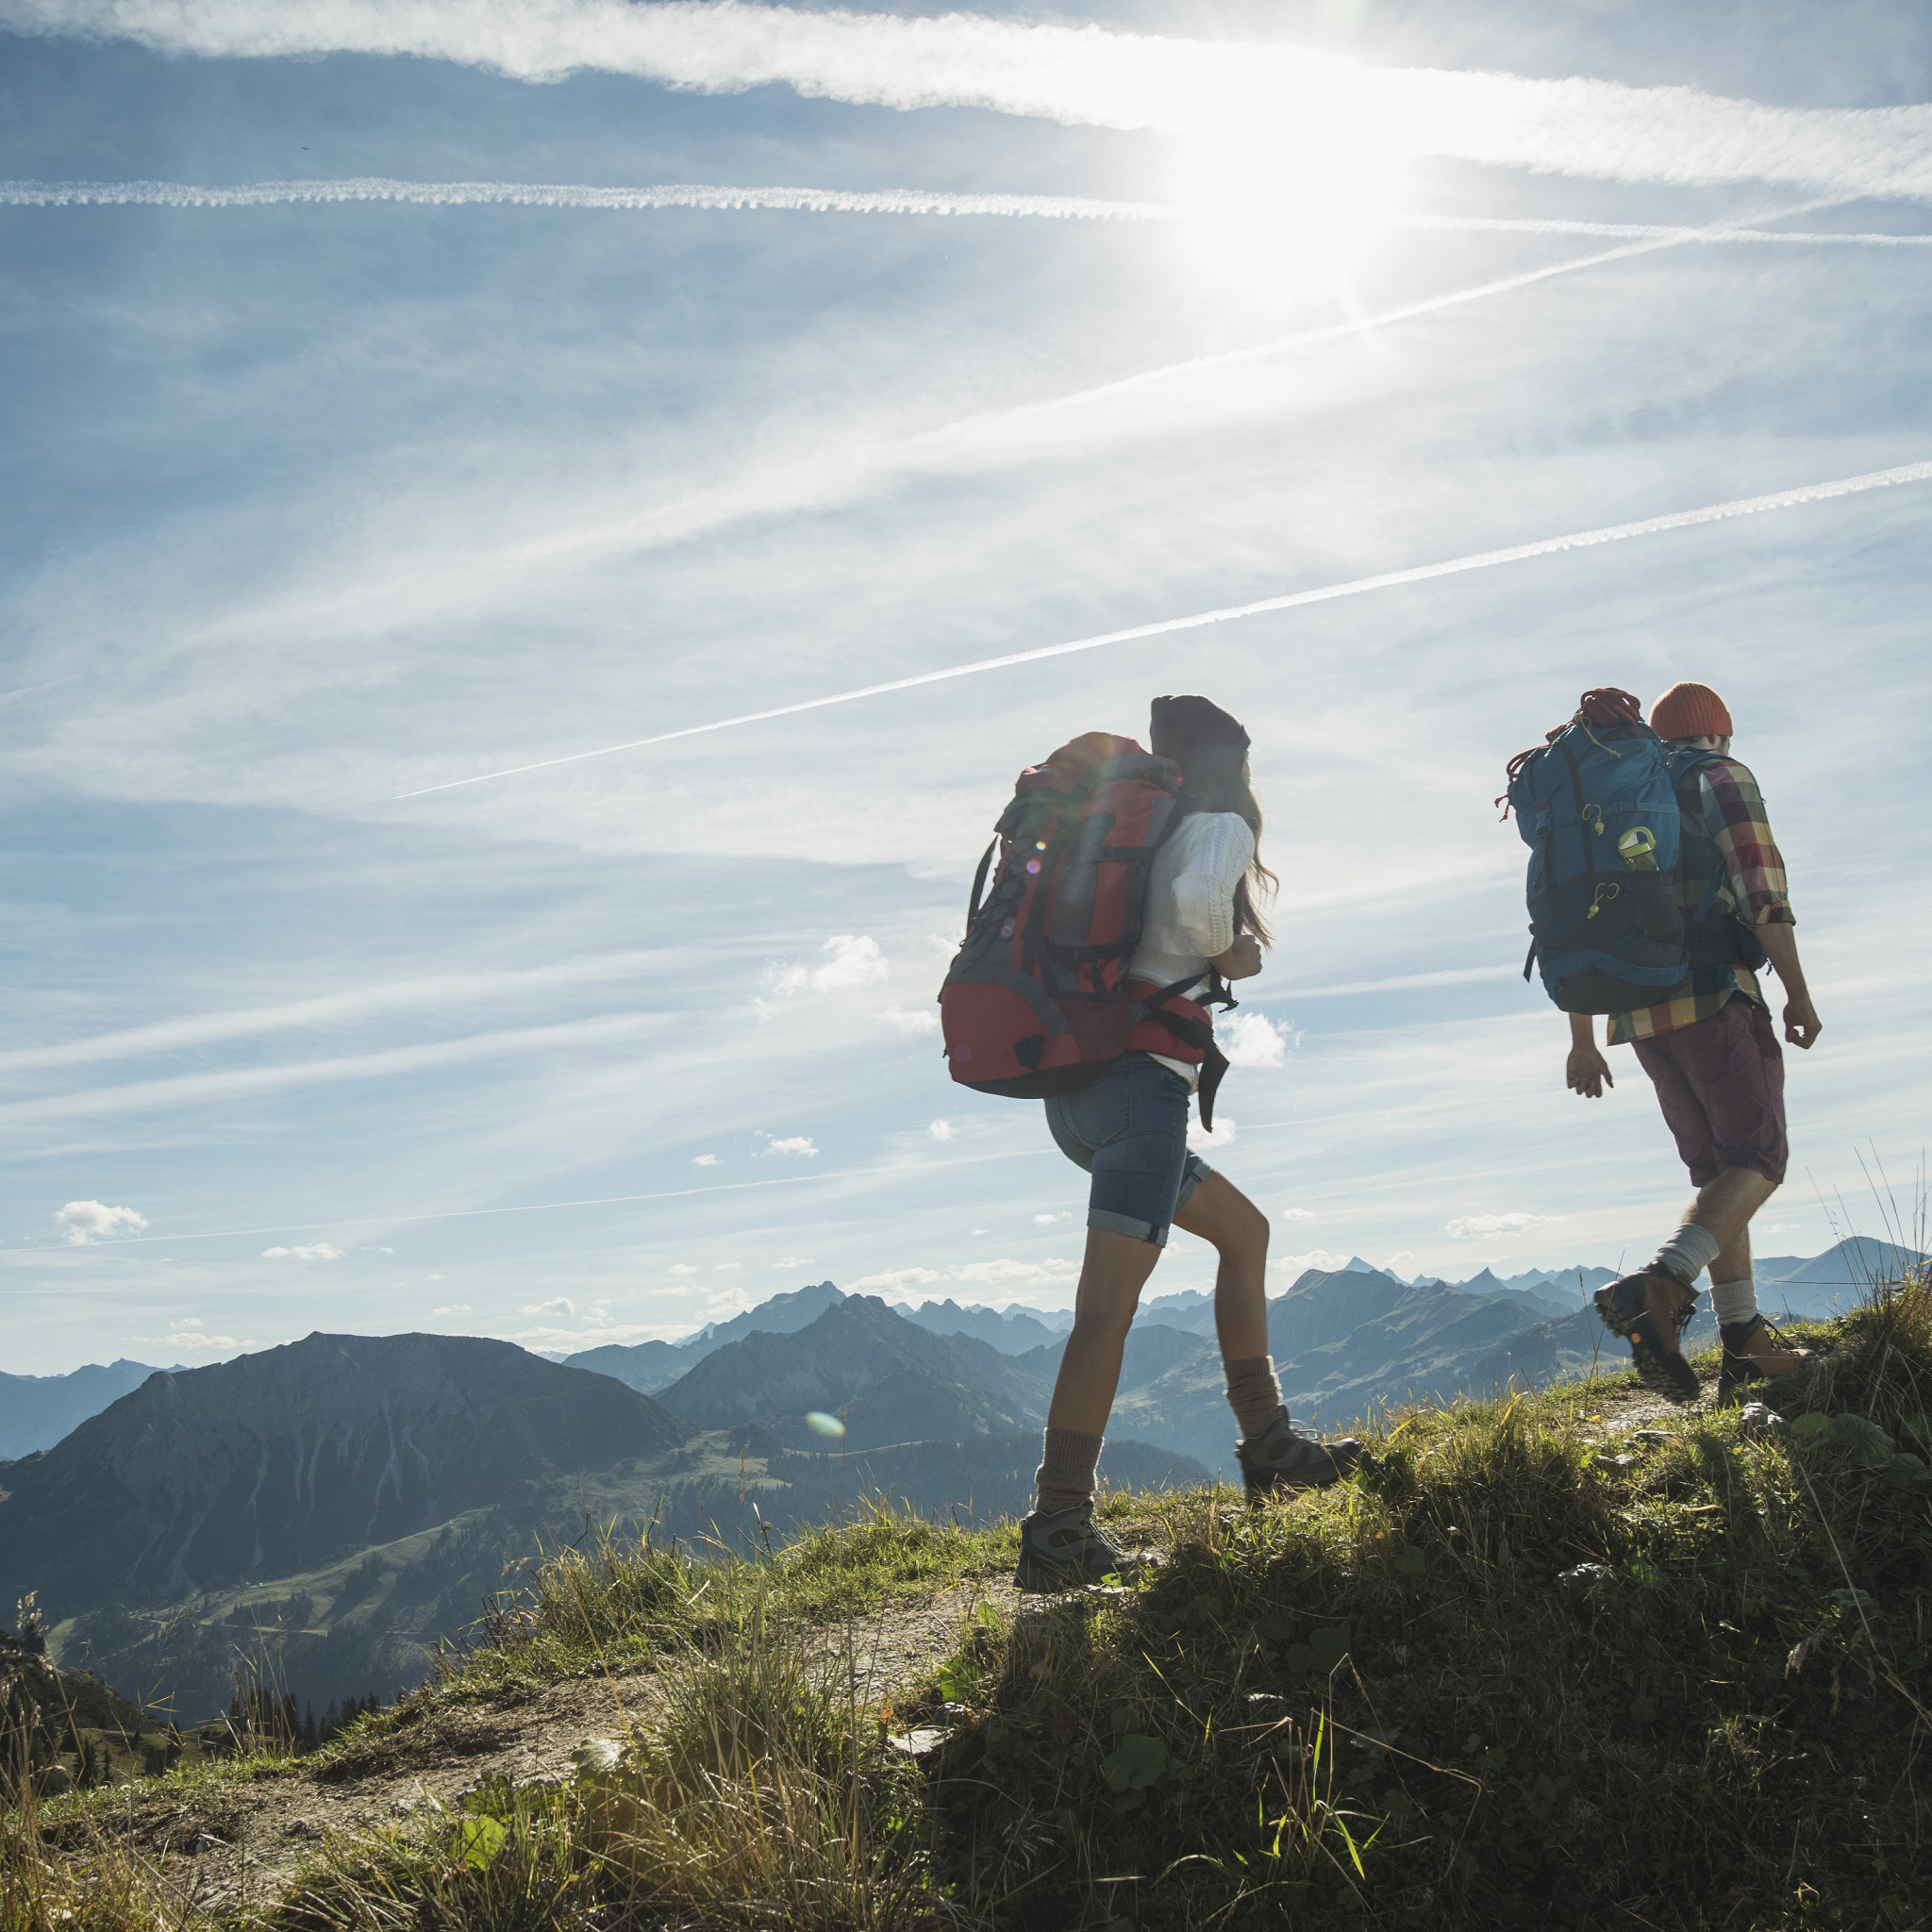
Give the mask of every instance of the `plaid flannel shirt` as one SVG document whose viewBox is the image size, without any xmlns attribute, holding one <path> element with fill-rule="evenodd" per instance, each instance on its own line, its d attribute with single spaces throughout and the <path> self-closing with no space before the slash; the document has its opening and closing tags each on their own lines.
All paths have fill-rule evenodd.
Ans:
<svg viewBox="0 0 1932 1932">
<path fill-rule="evenodd" d="M 1687 778 L 1678 793 L 1683 815 L 1676 892 L 1677 904 L 1688 918 L 1702 902 L 1713 879 L 1723 876 L 1708 917 L 1714 922 L 1728 915 L 1754 925 L 1794 924 L 1783 860 L 1772 834 L 1762 796 L 1751 771 L 1736 759 L 1722 758 L 1707 760 Z M 1655 1037 L 1711 1018 L 1733 998 L 1740 996 L 1760 1007 L 1765 1004 L 1755 972 L 1736 963 L 1695 967 L 1666 999 L 1646 1008 L 1610 1016 L 1607 1044 Z"/>
</svg>

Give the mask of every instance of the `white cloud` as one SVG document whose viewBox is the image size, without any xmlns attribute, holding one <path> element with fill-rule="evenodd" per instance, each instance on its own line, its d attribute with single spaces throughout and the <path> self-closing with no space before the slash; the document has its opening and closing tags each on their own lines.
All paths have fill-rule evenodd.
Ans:
<svg viewBox="0 0 1932 1932">
<path fill-rule="evenodd" d="M 1050 1258 L 1037 1263 L 1003 1258 L 991 1261 L 963 1264 L 946 1271 L 949 1279 L 984 1285 L 1015 1282 L 1041 1284 L 1060 1283 L 1077 1279 L 1081 1265 L 1075 1260 Z"/>
<path fill-rule="evenodd" d="M 1271 1265 L 1291 1280 L 1306 1271 L 1336 1272 L 1344 1268 L 1350 1257 L 1318 1249 L 1304 1254 L 1279 1257 L 1274 1259 Z"/>
<path fill-rule="evenodd" d="M 706 1310 L 708 1318 L 714 1321 L 727 1318 L 749 1309 L 753 1305 L 751 1299 L 741 1288 L 733 1284 L 714 1292 L 707 1302 Z"/>
<path fill-rule="evenodd" d="M 239 1340 L 233 1336 L 206 1333 L 197 1327 L 183 1326 L 171 1329 L 167 1335 L 130 1338 L 136 1344 L 166 1347 L 181 1353 L 210 1353 L 257 1347 L 260 1344 L 251 1339 Z"/>
<path fill-rule="evenodd" d="M 1545 1224 L 1566 1218 L 1516 1211 L 1498 1214 L 1474 1215 L 1454 1218 L 1446 1224 L 1446 1231 L 1453 1240 L 1474 1239 L 1501 1234 L 1516 1234 L 1534 1226 Z"/>
<path fill-rule="evenodd" d="M 262 1251 L 262 1258 L 294 1258 L 301 1261 L 332 1261 L 343 1258 L 343 1250 L 325 1242 L 306 1245 L 277 1246 Z"/>
<path fill-rule="evenodd" d="M 954 1137 L 954 1131 L 949 1122 L 942 1119 L 936 1119 L 930 1123 L 928 1131 L 935 1140 L 941 1141 L 950 1141 Z"/>
<path fill-rule="evenodd" d="M 707 1168 L 715 1167 L 720 1164 L 720 1158 L 715 1153 L 708 1153 L 693 1158 L 691 1164 L 697 1167 Z"/>
<path fill-rule="evenodd" d="M 1312 1211 L 1299 1207 L 1271 1210 L 1271 1219 L 1275 1222 L 1287 1223 L 1306 1221 L 1316 1218 Z"/>
<path fill-rule="evenodd" d="M 1038 1213 L 1032 1218 L 1034 1225 L 1042 1226 L 1049 1226 L 1060 1222 L 1073 1220 L 1074 1216 L 1070 1211 Z M 982 1229 L 974 1232 L 984 1232 Z"/>
<path fill-rule="evenodd" d="M 62 1228 L 69 1244 L 78 1245 L 125 1235 L 146 1228 L 148 1224 L 143 1216 L 130 1208 L 106 1205 L 93 1199 L 68 1202 L 53 1218 Z"/>
<path fill-rule="evenodd" d="M 1290 1041 L 1288 1030 L 1258 1012 L 1238 1012 L 1216 1025 L 1217 1039 L 1232 1068 L 1264 1069 L 1283 1067 Z"/>
<path fill-rule="evenodd" d="M 912 1267 L 880 1272 L 860 1277 L 851 1284 L 850 1292 L 869 1294 L 936 1283 L 944 1278 L 940 1271 L 920 1267 Z"/>
<path fill-rule="evenodd" d="M 779 1269 L 791 1269 L 810 1265 L 808 1257 L 787 1256 L 779 1258 L 773 1266 Z"/>
<path fill-rule="evenodd" d="M 881 1009 L 880 1018 L 905 1035 L 933 1035 L 940 1030 L 941 1019 L 938 1009 L 935 1006 L 909 1010 L 891 1006 Z"/>
<path fill-rule="evenodd" d="M 820 1151 L 811 1138 L 806 1135 L 772 1139 L 763 1151 L 769 1155 L 786 1158 L 816 1158 Z"/>
<path fill-rule="evenodd" d="M 837 935 L 825 941 L 821 951 L 827 956 L 824 963 L 811 970 L 796 963 L 772 970 L 771 986 L 781 998 L 797 997 L 808 991 L 829 992 L 848 991 L 881 983 L 889 978 L 890 963 L 874 939 L 862 935 Z"/>
<path fill-rule="evenodd" d="M 699 1271 L 695 1265 L 680 1263 L 671 1265 L 669 1272 L 674 1276 L 689 1276 L 696 1274 Z"/>
<path fill-rule="evenodd" d="M 1690 87 L 1642 88 L 1598 80 L 1372 67 L 1304 45 L 1214 42 L 952 14 L 930 18 L 742 5 L 734 1 L 642 8 L 607 0 L 565 0 L 509 12 L 452 0 L 394 0 L 383 7 L 293 8 L 269 0 L 14 0 L 6 12 L 15 31 L 126 39 L 164 54 L 276 58 L 336 52 L 439 58 L 529 81 L 555 80 L 587 68 L 712 93 L 784 83 L 809 96 L 904 109 L 962 105 L 1065 124 L 1210 136 L 1234 158 L 1307 186 L 1325 171 L 1356 174 L 1422 156 L 1626 181 L 1724 182 L 1766 179 L 1863 194 L 1932 192 L 1922 108 L 1894 108 L 1882 114 L 1777 107 L 1717 97 Z"/>
<path fill-rule="evenodd" d="M 392 1255 L 394 1251 L 391 1247 L 383 1246 L 376 1251 L 384 1255 Z"/>
<path fill-rule="evenodd" d="M 526 1315 L 558 1315 L 575 1316 L 576 1312 L 575 1304 L 568 1296 L 558 1295 L 537 1304 L 525 1306 L 522 1312 Z"/>
<path fill-rule="evenodd" d="M 1070 1259 L 1048 1259 L 1037 1262 L 1004 1258 L 954 1266 L 941 1270 L 924 1267 L 909 1267 L 882 1271 L 862 1277 L 851 1284 L 851 1292 L 882 1293 L 943 1283 L 962 1283 L 983 1286 L 1019 1283 L 1036 1287 L 1063 1285 L 1077 1279 L 1080 1263 Z"/>
<path fill-rule="evenodd" d="M 736 1261 L 722 1262 L 714 1265 L 713 1272 L 731 1272 L 739 1270 L 742 1264 Z"/>
<path fill-rule="evenodd" d="M 1204 1129 L 1197 1120 L 1191 1121 L 1187 1134 L 1188 1144 L 1191 1149 L 1219 1148 L 1231 1145 L 1237 1138 L 1237 1124 L 1232 1118 L 1224 1115 L 1219 1119 L 1211 1131 Z"/>
<path fill-rule="evenodd" d="M 1414 1265 L 1416 1257 L 1412 1252 L 1404 1250 L 1390 1257 L 1379 1265 L 1384 1273 L 1394 1274 L 1401 1270 Z"/>
<path fill-rule="evenodd" d="M 436 1307 L 430 1311 L 432 1318 L 449 1317 L 474 1312 L 470 1305 L 452 1304 Z"/>
</svg>

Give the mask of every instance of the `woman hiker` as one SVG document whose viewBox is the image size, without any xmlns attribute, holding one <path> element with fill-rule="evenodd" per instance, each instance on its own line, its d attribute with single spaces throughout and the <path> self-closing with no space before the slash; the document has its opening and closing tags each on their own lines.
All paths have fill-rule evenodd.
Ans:
<svg viewBox="0 0 1932 1932">
<path fill-rule="evenodd" d="M 1048 1416 L 1036 1507 L 1023 1522 L 1016 1581 L 1023 1590 L 1052 1591 L 1134 1573 L 1141 1563 L 1119 1550 L 1093 1523 L 1094 1477 L 1138 1298 L 1174 1224 L 1208 1241 L 1219 1253 L 1214 1308 L 1229 1401 L 1241 1430 L 1236 1453 L 1249 1497 L 1332 1483 L 1352 1470 L 1360 1446 L 1351 1439 L 1324 1444 L 1292 1430 L 1268 1349 L 1265 1272 L 1270 1224 L 1251 1201 L 1186 1145 L 1191 1103 L 1201 1067 L 1154 1051 L 1128 1051 L 1090 1084 L 1044 1101 L 1049 1127 L 1062 1153 L 1091 1174 L 1086 1248 L 1074 1315 Z M 1234 718 L 1200 695 L 1157 698 L 1152 708 L 1150 749 L 1181 768 L 1184 814 L 1151 863 L 1142 936 L 1129 976 L 1145 992 L 1216 972 L 1229 981 L 1257 974 L 1272 936 L 1255 903 L 1277 883 L 1257 853 L 1262 819 L 1248 774 L 1249 735 Z"/>
</svg>

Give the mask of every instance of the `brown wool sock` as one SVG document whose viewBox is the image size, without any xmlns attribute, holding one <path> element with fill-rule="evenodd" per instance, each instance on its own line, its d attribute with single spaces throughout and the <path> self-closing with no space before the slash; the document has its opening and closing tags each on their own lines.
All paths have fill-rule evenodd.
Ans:
<svg viewBox="0 0 1932 1932">
<path fill-rule="evenodd" d="M 1049 1425 L 1044 1432 L 1043 1459 L 1035 1475 L 1040 1512 L 1051 1513 L 1090 1503 L 1094 1493 L 1096 1472 L 1104 1438 Z"/>
<path fill-rule="evenodd" d="M 1241 1441 L 1253 1441 L 1262 1435 L 1285 1410 L 1285 1405 L 1271 1356 L 1231 1359 L 1224 1361 L 1227 1400 L 1237 1419 Z"/>
</svg>

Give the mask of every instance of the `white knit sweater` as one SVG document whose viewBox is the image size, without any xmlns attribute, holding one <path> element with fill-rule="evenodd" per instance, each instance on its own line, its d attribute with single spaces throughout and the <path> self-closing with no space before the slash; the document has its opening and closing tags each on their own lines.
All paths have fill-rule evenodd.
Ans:
<svg viewBox="0 0 1932 1932">
<path fill-rule="evenodd" d="M 1245 821 L 1232 813 L 1198 813 L 1188 816 L 1157 852 L 1150 873 L 1141 941 L 1131 963 L 1130 976 L 1162 987 L 1199 973 L 1203 981 L 1185 996 L 1198 998 L 1205 990 L 1208 960 L 1225 952 L 1236 939 L 1233 907 L 1235 890 L 1255 856 L 1255 839 Z M 1198 1067 L 1162 1055 L 1150 1056 L 1180 1074 L 1191 1089 L 1198 1083 Z"/>
</svg>

